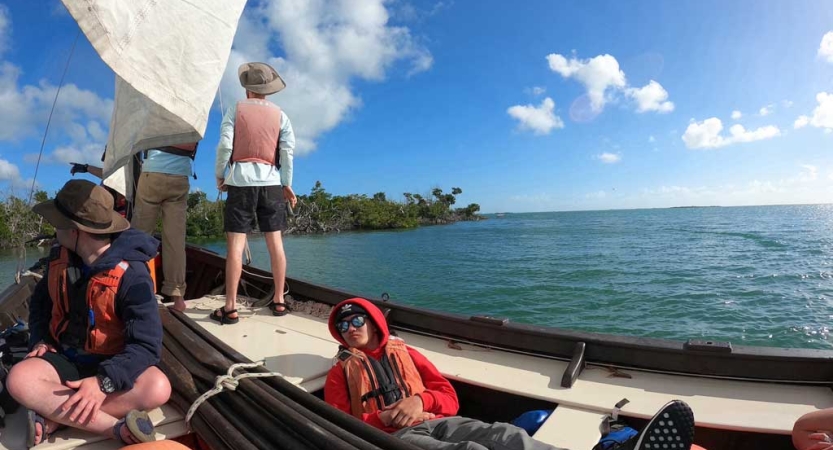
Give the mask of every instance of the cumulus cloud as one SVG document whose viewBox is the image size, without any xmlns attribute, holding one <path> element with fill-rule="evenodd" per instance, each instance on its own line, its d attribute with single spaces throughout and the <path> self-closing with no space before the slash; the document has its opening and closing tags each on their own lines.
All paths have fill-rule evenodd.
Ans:
<svg viewBox="0 0 833 450">
<path fill-rule="evenodd" d="M 527 88 L 523 91 L 530 95 L 534 96 L 538 96 L 542 95 L 546 92 L 546 88 L 538 86 L 533 86 L 535 87 Z"/>
<path fill-rule="evenodd" d="M 109 121 L 113 105 L 112 100 L 103 98 L 92 91 L 81 89 L 74 84 L 64 84 L 50 125 L 48 143 L 61 143 L 55 152 L 45 152 L 41 162 L 99 162 L 107 136 L 106 125 Z M 0 58 L 0 118 L 0 141 L 19 141 L 29 138 L 42 136 L 58 87 L 44 79 L 34 84 L 19 84 L 22 72 L 19 66 Z M 19 167 L 7 160 L 0 158 L 0 180 L 10 182 L 13 187 L 31 186 L 31 180 L 22 180 Z M 0 4 L 0 53 L 10 45 L 12 20 L 7 8 Z M 38 158 L 37 153 L 23 156 L 24 161 L 34 163 Z"/>
<path fill-rule="evenodd" d="M 818 50 L 817 56 L 825 60 L 829 63 L 833 63 L 833 31 L 828 31 L 823 37 Z"/>
<path fill-rule="evenodd" d="M 507 109 L 507 113 L 512 117 L 519 121 L 519 128 L 523 130 L 529 130 L 538 135 L 548 134 L 552 129 L 564 127 L 564 123 L 560 117 L 554 114 L 555 102 L 547 96 L 538 107 L 530 104 L 526 105 L 516 105 Z"/>
<path fill-rule="evenodd" d="M 647 85 L 641 88 L 629 88 L 625 90 L 625 94 L 636 101 L 637 107 L 636 111 L 639 113 L 653 111 L 661 113 L 667 113 L 674 110 L 674 105 L 672 101 L 667 101 L 668 97 L 668 93 L 660 84 L 653 80 Z"/>
<path fill-rule="evenodd" d="M 818 104 L 810 116 L 803 115 L 798 117 L 794 123 L 795 128 L 800 128 L 807 125 L 811 125 L 815 127 L 833 131 L 833 94 L 824 92 L 819 92 L 816 97 Z"/>
<path fill-rule="evenodd" d="M 700 122 L 693 121 L 687 128 L 682 138 L 687 148 L 692 149 L 698 149 L 719 148 L 737 143 L 750 142 L 772 138 L 781 135 L 780 128 L 772 125 L 766 126 L 753 130 L 747 130 L 741 125 L 737 124 L 730 127 L 728 136 L 720 135 L 723 129 L 723 125 L 720 119 L 713 117 Z"/>
<path fill-rule="evenodd" d="M 794 125 L 794 129 L 798 129 L 802 128 L 806 126 L 810 123 L 810 119 L 809 117 L 805 115 L 801 115 L 795 120 Z"/>
<path fill-rule="evenodd" d="M 620 162 L 622 158 L 620 154 L 616 153 L 604 152 L 596 156 L 596 160 L 597 159 L 603 163 L 608 164 L 614 164 Z"/>
<path fill-rule="evenodd" d="M 772 113 L 774 108 L 774 104 L 770 104 L 761 108 L 759 111 L 759 115 L 763 117 L 768 115 Z"/>
<path fill-rule="evenodd" d="M 601 55 L 585 60 L 581 60 L 574 57 L 569 59 L 559 54 L 551 54 L 546 57 L 550 69 L 565 78 L 574 78 L 585 86 L 593 109 L 599 111 L 603 108 L 606 102 L 605 93 L 611 88 L 624 88 L 626 84 L 625 73 L 620 69 L 618 61 L 609 54 Z"/>
<path fill-rule="evenodd" d="M 593 113 L 600 113 L 606 104 L 612 99 L 618 91 L 636 103 L 636 111 L 640 113 L 652 111 L 660 113 L 665 113 L 673 111 L 675 103 L 668 101 L 669 93 L 657 82 L 651 79 L 648 84 L 640 88 L 630 87 L 627 82 L 626 76 L 615 57 L 608 54 L 601 55 L 588 59 L 568 58 L 560 54 L 550 54 L 546 57 L 550 69 L 565 78 L 573 78 L 585 86 L 590 108 Z"/>
<path fill-rule="evenodd" d="M 737 120 L 741 118 L 742 117 L 742 113 L 740 111 L 736 110 L 735 110 L 731 113 L 731 117 L 733 120 Z"/>
<path fill-rule="evenodd" d="M 0 159 L 0 180 L 5 181 L 15 181 L 20 180 L 20 172 L 18 167 L 14 164 L 4 159 Z"/>
<path fill-rule="evenodd" d="M 383 0 L 325 2 L 321 0 L 304 1 L 278 0 L 270 2 L 253 3 L 245 12 L 240 22 L 221 87 L 225 105 L 244 97 L 244 90 L 238 85 L 237 66 L 248 61 L 264 61 L 273 65 L 287 82 L 287 88 L 272 99 L 284 109 L 292 121 L 296 137 L 296 155 L 314 150 L 317 138 L 349 118 L 350 113 L 362 105 L 361 99 L 354 93 L 351 83 L 360 80 L 382 82 L 397 63 L 407 64 L 406 75 L 410 76 L 429 69 L 433 63 L 433 56 L 406 27 L 391 24 L 387 1 Z M 280 42 L 283 52 L 279 57 L 270 46 L 270 42 Z"/>
</svg>

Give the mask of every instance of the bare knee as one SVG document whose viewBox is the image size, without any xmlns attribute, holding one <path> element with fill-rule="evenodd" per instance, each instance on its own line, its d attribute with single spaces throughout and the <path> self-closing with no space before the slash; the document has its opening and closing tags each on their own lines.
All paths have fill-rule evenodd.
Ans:
<svg viewBox="0 0 833 450">
<path fill-rule="evenodd" d="M 35 358 L 28 358 L 14 365 L 11 370 L 6 379 L 5 386 L 11 396 L 16 400 L 22 404 L 28 404 L 28 397 L 32 397 L 33 387 L 33 380 L 44 380 L 45 371 L 44 373 L 45 366 L 49 366 L 49 363 L 41 359 Z M 57 374 L 55 374 L 57 382 Z"/>
<path fill-rule="evenodd" d="M 144 372 L 141 376 L 141 388 L 140 396 L 141 402 L 140 409 L 147 410 L 153 409 L 163 405 L 169 400 L 171 393 L 171 386 L 167 376 L 156 367 L 151 367 Z"/>
</svg>

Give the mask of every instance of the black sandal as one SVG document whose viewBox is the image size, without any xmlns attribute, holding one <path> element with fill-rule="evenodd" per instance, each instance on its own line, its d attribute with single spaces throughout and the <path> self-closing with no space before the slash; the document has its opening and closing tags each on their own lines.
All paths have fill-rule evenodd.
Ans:
<svg viewBox="0 0 833 450">
<path fill-rule="evenodd" d="M 210 319 L 216 321 L 220 322 L 221 325 L 226 324 L 235 324 L 239 322 L 239 317 L 227 317 L 231 314 L 237 313 L 236 308 L 230 311 L 226 311 L 224 306 L 213 311 L 209 316 Z"/>
<path fill-rule="evenodd" d="M 288 304 L 284 302 L 278 303 L 273 302 L 269 306 L 273 316 L 285 316 L 290 312 L 290 308 Z"/>
</svg>

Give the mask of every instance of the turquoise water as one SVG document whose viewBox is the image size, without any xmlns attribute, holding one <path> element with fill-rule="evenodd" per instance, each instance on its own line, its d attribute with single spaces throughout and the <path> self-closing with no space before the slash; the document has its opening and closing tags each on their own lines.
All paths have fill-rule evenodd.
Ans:
<svg viewBox="0 0 833 450">
<path fill-rule="evenodd" d="M 387 291 L 395 301 L 436 310 L 467 314 L 486 314 L 507 317 L 514 321 L 572 329 L 671 339 L 706 338 L 730 340 L 736 344 L 833 349 L 829 332 L 833 311 L 833 205 L 707 208 L 515 214 L 483 221 L 388 232 L 347 233 L 319 236 L 286 236 L 285 241 L 290 276 L 374 297 Z M 262 238 L 250 238 L 255 265 L 268 269 L 268 256 Z M 0 276 L 11 279 L 15 263 L 10 253 L 0 255 Z M 212 249 L 224 254 L 224 242 L 205 244 Z"/>
<path fill-rule="evenodd" d="M 829 334 L 833 308 L 833 205 L 703 208 L 512 214 L 484 221 L 388 232 L 350 233 L 322 236 L 286 236 L 285 243 L 291 276 L 375 297 L 387 291 L 395 301 L 436 310 L 467 314 L 486 314 L 507 317 L 514 321 L 571 329 L 671 339 L 706 338 L 730 340 L 735 344 L 833 349 Z M 268 256 L 262 240 L 253 236 L 251 243 L 255 265 L 268 268 Z M 223 242 L 208 246 L 223 253 Z"/>
</svg>

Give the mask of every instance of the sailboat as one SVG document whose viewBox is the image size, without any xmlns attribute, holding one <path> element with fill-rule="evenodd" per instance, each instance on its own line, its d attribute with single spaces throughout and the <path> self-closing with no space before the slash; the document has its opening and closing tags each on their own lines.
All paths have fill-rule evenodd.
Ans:
<svg viewBox="0 0 833 450">
<path fill-rule="evenodd" d="M 617 414 L 637 429 L 662 405 L 673 399 L 683 399 L 693 408 L 697 425 L 695 442 L 708 449 L 792 449 L 790 434 L 795 420 L 806 413 L 833 406 L 833 351 L 753 347 L 708 340 L 675 341 L 581 332 L 513 323 L 501 317 L 454 315 L 401 304 L 385 298 L 370 298 L 385 314 L 394 332 L 430 359 L 456 387 L 462 408 L 459 414 L 487 421 L 510 421 L 527 411 L 550 411 L 533 437 L 561 448 L 590 449 L 599 440 L 603 422 L 620 400 L 629 399 Z M 161 365 L 172 381 L 174 393 L 170 403 L 150 413 L 160 439 L 178 439 L 194 448 L 231 449 L 291 448 L 364 449 L 411 449 L 415 448 L 322 403 L 323 385 L 338 347 L 325 325 L 330 308 L 355 294 L 292 278 L 287 279 L 292 314 L 277 318 L 261 305 L 271 299 L 272 273 L 245 265 L 239 294 L 250 299 L 238 325 L 221 325 L 207 319 L 209 312 L 223 303 L 225 258 L 204 248 L 187 247 L 187 309 L 183 314 L 159 305 L 165 328 L 165 351 Z M 102 59 L 115 71 L 117 87 L 104 170 L 110 176 L 130 163 L 131 155 L 149 148 L 199 140 L 204 133 L 209 110 L 226 63 L 244 0 L 183 0 L 116 2 L 109 0 L 62 0 Z M 0 293 L 0 327 L 26 318 L 28 300 L 39 277 L 32 272 Z M 113 449 L 117 443 L 67 428 L 55 434 L 38 449 Z M 24 410 L 7 416 L 0 432 L 0 449 L 23 449 L 26 431 Z M 116 187 L 131 196 L 129 169 Z M 202 402 L 202 393 L 222 387 L 223 392 Z M 234 380 L 244 373 L 253 377 Z"/>
</svg>

